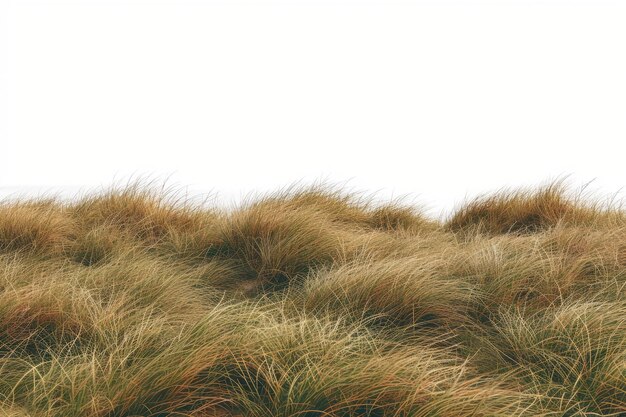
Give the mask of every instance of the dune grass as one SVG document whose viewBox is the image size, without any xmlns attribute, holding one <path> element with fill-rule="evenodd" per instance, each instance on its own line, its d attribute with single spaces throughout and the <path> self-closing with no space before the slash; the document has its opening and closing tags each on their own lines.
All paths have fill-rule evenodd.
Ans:
<svg viewBox="0 0 626 417">
<path fill-rule="evenodd" d="M 232 209 L 210 207 L 140 184 L 73 199 L 8 200 L 0 204 L 0 416 L 30 417 L 183 417 L 495 416 L 626 416 L 626 214 L 617 204 L 603 204 L 571 193 L 560 181 L 534 189 L 502 191 L 467 202 L 444 219 L 431 219 L 418 209 L 395 201 L 385 204 L 329 187 L 291 188 L 249 200 Z"/>
</svg>

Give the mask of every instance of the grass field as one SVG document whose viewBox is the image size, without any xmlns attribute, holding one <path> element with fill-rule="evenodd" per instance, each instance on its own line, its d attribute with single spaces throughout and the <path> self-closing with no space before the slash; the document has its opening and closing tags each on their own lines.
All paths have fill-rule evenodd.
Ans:
<svg viewBox="0 0 626 417">
<path fill-rule="evenodd" d="M 251 199 L 232 209 L 213 208 L 152 187 L 137 184 L 72 200 L 45 199 L 6 201 L 0 205 L 0 416 L 26 417 L 235 416 L 265 417 L 402 416 L 626 416 L 626 212 L 617 204 L 583 198 L 558 182 L 534 189 L 502 191 L 470 200 L 443 219 L 428 218 L 419 210 L 396 201 L 384 204 L 330 187 L 293 188 Z"/>
</svg>

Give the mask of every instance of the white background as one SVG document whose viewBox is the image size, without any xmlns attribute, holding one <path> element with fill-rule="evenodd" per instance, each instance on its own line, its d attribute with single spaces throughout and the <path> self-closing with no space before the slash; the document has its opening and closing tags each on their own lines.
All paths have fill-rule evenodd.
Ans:
<svg viewBox="0 0 626 417">
<path fill-rule="evenodd" d="M 566 174 L 575 187 L 594 179 L 593 187 L 605 194 L 617 193 L 626 182 L 626 1 L 337 1 L 56 1 L 0 0 L 0 194 L 54 190 L 67 192 L 145 177 L 189 187 L 194 192 L 212 191 L 232 200 L 252 191 L 269 191 L 296 181 L 326 180 L 386 198 L 406 194 L 437 212 L 451 208 L 468 196 L 505 186 L 534 185 Z"/>
</svg>

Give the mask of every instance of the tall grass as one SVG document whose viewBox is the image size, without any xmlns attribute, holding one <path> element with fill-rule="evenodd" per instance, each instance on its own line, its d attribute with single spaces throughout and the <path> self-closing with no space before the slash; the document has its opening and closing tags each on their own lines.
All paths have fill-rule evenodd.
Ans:
<svg viewBox="0 0 626 417">
<path fill-rule="evenodd" d="M 370 198 L 327 186 L 294 187 L 249 200 L 230 210 L 188 201 L 175 193 L 138 184 L 70 200 L 7 201 L 0 204 L 0 416 L 30 417 L 233 416 L 326 416 L 626 416 L 626 214 L 617 204 L 603 204 L 568 191 L 561 181 L 540 188 L 497 192 L 466 203 L 443 220 L 429 218 L 417 208 L 395 200 L 381 205 Z"/>
</svg>

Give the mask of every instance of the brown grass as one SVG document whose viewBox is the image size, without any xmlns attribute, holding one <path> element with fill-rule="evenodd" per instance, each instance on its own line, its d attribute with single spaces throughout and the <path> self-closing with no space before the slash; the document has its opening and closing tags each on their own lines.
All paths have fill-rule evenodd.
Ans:
<svg viewBox="0 0 626 417">
<path fill-rule="evenodd" d="M 604 204 L 567 190 L 562 181 L 541 188 L 497 192 L 466 203 L 443 221 L 430 218 L 416 207 L 396 201 L 379 204 L 372 198 L 326 186 L 294 187 L 248 200 L 230 211 L 191 201 L 174 192 L 138 184 L 66 201 L 56 199 L 3 202 L 0 211 L 0 416 L 62 417 L 188 417 L 507 416 L 621 416 L 626 408 L 626 215 L 618 204 Z"/>
</svg>

